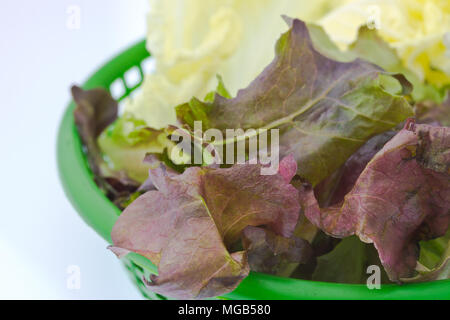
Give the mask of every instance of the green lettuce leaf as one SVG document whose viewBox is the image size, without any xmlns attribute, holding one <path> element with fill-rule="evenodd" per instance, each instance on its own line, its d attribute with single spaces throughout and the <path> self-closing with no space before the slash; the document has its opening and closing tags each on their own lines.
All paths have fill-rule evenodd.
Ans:
<svg viewBox="0 0 450 320">
<path fill-rule="evenodd" d="M 153 154 L 163 159 L 167 154 L 171 154 L 172 148 L 177 146 L 167 138 L 170 134 L 170 128 L 166 129 L 156 130 L 148 127 L 144 120 L 136 119 L 131 113 L 125 113 L 105 129 L 98 138 L 97 143 L 102 154 L 111 171 L 121 171 L 125 172 L 127 176 L 141 183 L 147 180 L 150 167 L 148 163 L 143 161 L 146 154 Z M 205 101 L 212 101 L 216 92 L 224 97 L 230 97 L 221 77 L 217 75 L 218 83 L 216 91 L 210 93 L 205 97 Z M 170 160 L 176 160 L 167 158 L 164 164 L 169 165 L 173 164 Z M 177 159 L 176 162 L 182 162 L 182 159 Z M 189 118 L 188 113 L 185 118 Z"/>
<path fill-rule="evenodd" d="M 367 268 L 374 265 L 379 267 L 383 270 L 377 254 L 376 250 L 372 244 L 366 244 L 360 241 L 357 237 L 353 236 L 344 239 L 330 252 L 317 258 L 317 266 L 312 276 L 312 280 L 316 281 L 357 284 L 366 283 L 368 277 Z M 381 283 L 387 283 L 389 280 L 384 270 L 381 274 Z"/>
<path fill-rule="evenodd" d="M 310 31 L 313 42 L 318 51 L 330 58 L 345 62 L 353 60 L 357 58 L 361 58 L 377 65 L 389 72 L 403 75 L 413 86 L 411 94 L 412 98 L 416 101 L 430 100 L 436 103 L 441 103 L 445 97 L 445 88 L 438 88 L 433 85 L 424 82 L 420 80 L 416 73 L 408 69 L 391 46 L 380 37 L 375 29 L 370 29 L 365 26 L 359 29 L 358 36 L 354 43 L 351 44 L 346 51 L 341 51 L 330 39 L 322 27 L 311 24 L 308 27 Z"/>
<path fill-rule="evenodd" d="M 143 161 L 146 154 L 149 153 L 162 154 L 165 148 L 168 148 L 171 144 L 164 130 L 155 130 L 148 127 L 144 121 L 136 119 L 128 114 L 124 114 L 102 132 L 97 141 L 99 148 L 105 159 L 111 171 L 122 171 L 126 173 L 128 177 L 142 183 L 147 179 L 150 166 Z"/>
<path fill-rule="evenodd" d="M 322 55 L 314 48 L 306 26 L 301 20 L 293 20 L 291 29 L 278 40 L 275 59 L 246 89 L 240 90 L 235 98 L 227 99 L 217 94 L 212 102 L 207 103 L 194 98 L 186 105 L 176 109 L 181 122 L 191 125 L 194 120 L 202 121 L 204 128 L 215 128 L 225 132 L 226 129 L 280 129 L 280 150 L 281 156 L 293 154 L 298 164 L 298 174 L 315 185 L 334 172 L 360 147 L 371 137 L 390 129 L 413 114 L 411 107 L 403 97 L 392 92 L 397 90 L 398 83 L 380 68 L 370 63 L 360 60 L 345 63 L 332 60 Z M 214 144 L 224 144 L 226 141 L 214 141 Z M 186 106 L 190 108 L 191 113 L 186 111 Z"/>
<path fill-rule="evenodd" d="M 218 94 L 223 97 L 226 98 L 231 98 L 231 96 L 225 85 L 221 76 L 217 74 L 217 78 L 218 82 L 216 90 L 211 92 L 207 94 L 204 100 L 206 102 L 213 102 L 214 100 L 215 95 Z"/>
<path fill-rule="evenodd" d="M 436 267 L 442 260 L 444 256 L 445 258 L 445 253 L 448 249 L 450 238 L 450 228 L 446 235 L 442 237 L 436 239 L 425 241 L 421 241 L 420 244 L 421 250 L 420 254 L 419 263 L 424 267 L 428 269 L 432 269 Z"/>
<path fill-rule="evenodd" d="M 401 279 L 405 282 L 418 282 L 439 280 L 450 279 L 450 228 L 444 236 L 433 240 L 423 241 L 420 244 L 421 251 L 418 266 L 416 269 L 418 273 L 415 277 L 411 278 Z"/>
</svg>

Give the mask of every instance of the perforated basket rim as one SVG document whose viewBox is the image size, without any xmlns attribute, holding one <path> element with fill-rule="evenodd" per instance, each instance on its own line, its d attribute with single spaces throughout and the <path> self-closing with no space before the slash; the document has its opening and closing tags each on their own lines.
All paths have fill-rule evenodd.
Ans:
<svg viewBox="0 0 450 320">
<path fill-rule="evenodd" d="M 319 282 L 281 277 L 259 273 L 251 272 L 234 291 L 223 297 L 231 299 L 383 299 L 450 299 L 450 280 L 441 280 L 432 282 L 398 285 L 392 284 L 384 285 L 378 290 L 369 290 L 366 285 L 343 284 Z M 73 118 L 74 102 L 72 101 L 67 107 L 60 124 L 57 145 L 57 160 L 60 179 L 67 197 L 84 221 L 106 240 L 111 243 L 110 233 L 114 224 L 120 213 L 119 209 L 107 198 L 94 182 L 92 173 L 89 168 Z M 142 83 L 142 79 L 132 87 L 127 86 L 124 77 L 125 72 L 134 67 L 138 67 L 142 78 L 142 62 L 150 56 L 145 47 L 145 41 L 141 40 L 110 60 L 89 77 L 82 87 L 86 89 L 101 87 L 109 90 L 112 83 L 117 79 L 121 79 L 125 86 L 125 93 L 119 99 L 126 97 Z M 125 259 L 145 273 L 156 273 L 157 269 L 149 260 L 135 253 L 130 253 Z M 146 297 L 160 299 L 165 297 L 159 296 L 149 296 L 143 292 Z M 142 274 L 136 274 L 137 285 Z"/>
</svg>

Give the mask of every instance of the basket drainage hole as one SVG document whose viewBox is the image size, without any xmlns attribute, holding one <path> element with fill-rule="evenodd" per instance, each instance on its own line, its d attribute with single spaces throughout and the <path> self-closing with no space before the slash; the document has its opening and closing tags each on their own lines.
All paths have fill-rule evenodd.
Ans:
<svg viewBox="0 0 450 320">
<path fill-rule="evenodd" d="M 151 74 L 155 71 L 156 67 L 155 59 L 153 57 L 149 57 L 144 60 L 143 61 L 141 64 L 144 74 Z"/>
<path fill-rule="evenodd" d="M 122 79 L 118 78 L 110 85 L 110 91 L 113 98 L 117 100 L 121 98 L 125 95 L 126 91 Z"/>
<path fill-rule="evenodd" d="M 140 69 L 136 66 L 135 66 L 131 68 L 126 72 L 125 71 L 124 78 L 128 88 L 133 88 L 138 85 L 141 81 L 141 76 Z"/>
</svg>

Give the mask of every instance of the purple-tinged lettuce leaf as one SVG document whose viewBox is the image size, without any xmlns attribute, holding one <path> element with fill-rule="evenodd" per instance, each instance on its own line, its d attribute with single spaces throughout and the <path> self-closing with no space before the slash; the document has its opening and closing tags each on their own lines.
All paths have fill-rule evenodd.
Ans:
<svg viewBox="0 0 450 320">
<path fill-rule="evenodd" d="M 423 125 L 417 125 L 418 130 L 417 131 L 418 141 L 416 155 L 417 162 L 424 168 L 429 169 L 437 173 L 441 173 L 448 178 L 450 174 L 450 127 L 431 127 Z"/>
<path fill-rule="evenodd" d="M 176 170 L 166 164 L 163 159 L 163 154 L 153 153 L 147 153 L 144 158 L 143 163 L 147 165 L 149 169 L 156 169 L 160 167 L 163 170 L 165 170 L 165 174 L 170 177 L 174 177 L 179 174 Z M 151 173 L 144 182 L 140 186 L 137 191 L 144 193 L 151 190 L 156 190 L 156 188 L 152 181 Z"/>
<path fill-rule="evenodd" d="M 107 195 L 112 200 L 120 207 L 123 202 L 137 189 L 138 183 L 133 180 L 128 178 L 124 172 L 118 171 L 112 172 L 107 166 L 97 143 L 97 138 L 110 124 L 116 120 L 118 111 L 118 107 L 117 103 L 106 90 L 102 89 L 84 90 L 74 85 L 71 90 L 76 106 L 74 113 L 74 119 L 81 139 L 86 149 L 89 165 L 94 175 L 94 179 L 99 186 Z"/>
<path fill-rule="evenodd" d="M 153 275 L 147 284 L 150 289 L 158 293 L 177 298 L 196 299 L 220 295 L 233 290 L 249 274 L 246 251 L 230 252 L 234 244 L 241 239 L 243 230 L 249 226 L 264 226 L 279 236 L 291 237 L 296 225 L 300 208 L 297 191 L 289 182 L 296 172 L 295 162 L 291 156 L 280 161 L 280 173 L 270 176 L 260 175 L 261 165 L 242 164 L 225 169 L 193 167 L 186 169 L 183 174 L 170 176 L 163 168 L 150 169 L 150 178 L 157 190 L 150 191 L 141 196 L 127 207 L 117 221 L 112 232 L 112 238 L 114 245 L 111 249 L 120 256 L 130 251 L 143 255 L 158 266 L 158 276 Z"/>
<path fill-rule="evenodd" d="M 443 236 L 449 227 L 450 219 L 450 128 L 424 125 L 417 125 L 409 121 L 405 127 L 376 154 L 361 174 L 352 190 L 346 195 L 342 204 L 326 208 L 320 209 L 311 188 L 305 185 L 300 192 L 301 203 L 309 220 L 330 235 L 337 237 L 346 237 L 356 234 L 363 242 L 374 243 L 382 263 L 391 280 L 396 281 L 414 276 L 419 253 L 418 242 Z"/>
<path fill-rule="evenodd" d="M 416 113 L 416 117 L 420 123 L 435 125 L 440 126 L 450 126 L 450 91 L 448 91 L 446 100 L 440 104 L 429 100 L 420 102 L 416 104 L 415 108 Z"/>
<path fill-rule="evenodd" d="M 319 229 L 308 220 L 303 213 L 301 213 L 294 231 L 294 233 L 291 239 L 301 239 L 305 240 L 309 243 L 312 244 L 315 240 L 317 236 Z M 297 263 L 292 262 L 290 263 L 284 263 L 277 267 L 277 274 L 281 276 L 287 277 L 291 277 L 300 269 L 308 269 L 315 264 L 311 258 L 309 261 L 300 261 Z M 291 184 L 297 189 L 301 187 L 302 181 L 300 177 L 296 175 L 292 178 Z"/>
<path fill-rule="evenodd" d="M 252 271 L 262 272 L 271 274 L 282 275 L 286 269 L 290 269 L 289 266 L 292 265 L 296 266 L 300 263 L 307 263 L 312 257 L 313 252 L 311 246 L 308 241 L 295 236 L 288 238 L 278 235 L 264 228 L 250 226 L 244 229 L 243 238 L 243 245 L 247 252 L 248 262 Z"/>
<path fill-rule="evenodd" d="M 375 64 L 387 71 L 396 75 L 400 81 L 404 81 L 403 77 L 407 79 L 413 86 L 409 90 L 414 101 L 420 101 L 429 100 L 437 103 L 441 103 L 445 97 L 445 88 L 438 88 L 432 84 L 424 83 L 416 74 L 406 67 L 398 55 L 395 49 L 393 48 L 379 36 L 377 30 L 368 28 L 363 25 L 359 30 L 357 38 L 345 51 L 341 51 L 331 40 L 322 27 L 312 24 L 307 24 L 315 47 L 320 52 L 326 56 L 335 60 L 345 62 L 360 58 Z"/>
<path fill-rule="evenodd" d="M 97 144 L 96 139 L 106 127 L 110 125 L 117 117 L 118 111 L 118 104 L 105 89 L 100 89 L 88 90 L 86 91 L 74 85 L 71 89 L 72 95 L 76 105 L 74 112 L 74 119 L 81 138 L 88 151 L 87 154 L 92 171 L 97 175 L 101 173 L 99 165 L 103 160 Z"/>
<path fill-rule="evenodd" d="M 319 205 L 324 207 L 341 203 L 344 199 L 345 195 L 350 192 L 362 172 L 370 161 L 383 147 L 390 139 L 394 137 L 397 132 L 395 131 L 388 131 L 374 137 L 369 140 L 356 152 L 348 159 L 342 167 L 314 188 L 315 195 L 319 202 Z"/>
<path fill-rule="evenodd" d="M 190 124 L 195 120 L 202 121 L 205 128 L 215 128 L 225 132 L 226 129 L 280 129 L 280 148 L 281 156 L 293 154 L 298 164 L 298 174 L 315 185 L 334 172 L 371 137 L 388 130 L 412 115 L 412 108 L 402 96 L 392 93 L 398 82 L 380 68 L 370 63 L 358 59 L 347 63 L 339 62 L 325 57 L 314 48 L 306 25 L 301 20 L 293 20 L 291 29 L 277 41 L 275 59 L 246 89 L 240 90 L 235 98 L 227 99 L 217 94 L 212 102 L 206 103 L 194 98 L 188 104 L 178 108 L 178 117 L 182 123 Z M 226 141 L 215 141 L 216 145 Z M 192 112 L 186 111 L 189 106 Z"/>
</svg>

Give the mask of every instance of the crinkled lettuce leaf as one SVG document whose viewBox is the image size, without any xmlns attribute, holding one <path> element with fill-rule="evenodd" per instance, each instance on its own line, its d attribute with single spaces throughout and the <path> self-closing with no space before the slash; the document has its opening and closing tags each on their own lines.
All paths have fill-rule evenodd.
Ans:
<svg viewBox="0 0 450 320">
<path fill-rule="evenodd" d="M 376 29 L 370 29 L 365 26 L 360 28 L 355 42 L 349 45 L 345 51 L 341 51 L 330 39 L 322 27 L 309 23 L 308 27 L 310 31 L 313 42 L 318 51 L 331 58 L 341 61 L 347 62 L 357 58 L 361 58 L 377 65 L 389 72 L 403 75 L 413 86 L 411 94 L 412 98 L 416 101 L 430 100 L 436 103 L 441 103 L 445 97 L 445 88 L 439 88 L 423 81 L 418 77 L 416 73 L 407 68 L 399 57 L 395 49 L 393 48 L 379 36 Z"/>
<path fill-rule="evenodd" d="M 390 279 L 394 281 L 414 276 L 419 253 L 418 242 L 433 239 L 444 235 L 449 227 L 450 217 L 450 128 L 415 124 L 409 121 L 402 130 L 380 150 L 368 164 L 359 177 L 351 191 L 346 195 L 342 204 L 320 209 L 311 188 L 306 187 L 300 193 L 302 205 L 309 220 L 330 235 L 337 237 L 346 237 L 356 234 L 362 241 L 374 244 L 379 254 L 380 259 Z"/>
<path fill-rule="evenodd" d="M 315 195 L 318 201 L 320 206 L 326 207 L 332 205 L 340 204 L 344 199 L 345 195 L 350 192 L 362 172 L 370 161 L 383 147 L 389 140 L 395 136 L 397 132 L 393 130 L 391 130 L 376 136 L 367 141 L 364 145 L 347 160 L 344 165 L 314 188 Z"/>
<path fill-rule="evenodd" d="M 113 171 L 122 171 L 126 173 L 128 177 L 142 183 L 147 179 L 148 175 L 149 166 L 143 161 L 146 154 L 149 153 L 162 154 L 166 148 L 170 147 L 171 143 L 164 130 L 156 130 L 149 128 L 143 120 L 139 120 L 128 114 L 124 114 L 107 128 L 102 133 L 98 138 L 98 145 L 109 167 Z"/>
<path fill-rule="evenodd" d="M 185 106 L 178 110 L 178 117 L 184 123 L 191 121 L 185 114 L 194 115 L 194 120 L 202 121 L 205 128 L 214 128 L 224 131 L 228 129 L 280 129 L 280 155 L 293 154 L 298 164 L 298 174 L 315 185 L 327 177 L 337 169 L 371 137 L 390 129 L 413 114 L 411 107 L 401 95 L 393 94 L 391 77 L 378 67 L 370 63 L 360 60 L 345 63 L 332 60 L 322 55 L 314 48 L 306 26 L 301 20 L 293 20 L 291 29 L 278 40 L 276 47 L 276 58 L 246 89 L 240 90 L 235 98 L 229 99 L 216 95 L 213 103 L 207 103 L 194 98 L 188 104 L 193 112 L 187 114 Z M 214 141 L 216 145 L 225 141 Z"/>
<path fill-rule="evenodd" d="M 92 170 L 94 179 L 101 189 L 105 192 L 108 197 L 121 207 L 121 202 L 135 192 L 138 186 L 137 182 L 131 179 L 122 170 L 111 170 L 104 159 L 100 148 L 97 142 L 98 137 L 110 124 L 116 120 L 118 112 L 118 107 L 117 103 L 106 90 L 102 89 L 84 90 L 77 86 L 73 86 L 71 92 L 77 108 L 74 109 L 74 119 L 81 139 L 85 147 L 90 168 Z"/>
<path fill-rule="evenodd" d="M 168 174 L 163 166 L 149 171 L 153 185 L 158 189 L 145 193 L 127 207 L 117 221 L 112 231 L 113 251 L 120 256 L 131 251 L 145 256 L 158 266 L 158 275 L 153 275 L 147 282 L 148 287 L 155 292 L 172 297 L 189 299 L 210 297 L 226 293 L 234 289 L 249 272 L 246 251 L 231 251 L 235 243 L 241 239 L 243 230 L 249 226 L 264 226 L 279 236 L 291 237 L 297 222 L 300 208 L 297 190 L 289 183 L 296 171 L 296 164 L 292 157 L 287 157 L 280 162 L 279 173 L 269 176 L 259 174 L 262 166 L 258 164 L 248 164 L 236 165 L 227 169 L 202 167 L 192 167 L 185 170 L 183 174 L 177 175 Z"/>
<path fill-rule="evenodd" d="M 81 138 L 84 144 L 88 150 L 87 155 L 91 168 L 96 175 L 100 174 L 100 164 L 102 160 L 101 153 L 96 142 L 96 139 L 106 127 L 116 120 L 118 113 L 118 104 L 107 91 L 102 89 L 84 90 L 77 86 L 73 86 L 71 89 L 72 96 L 75 102 L 76 106 L 74 110 L 74 120 Z"/>
</svg>

